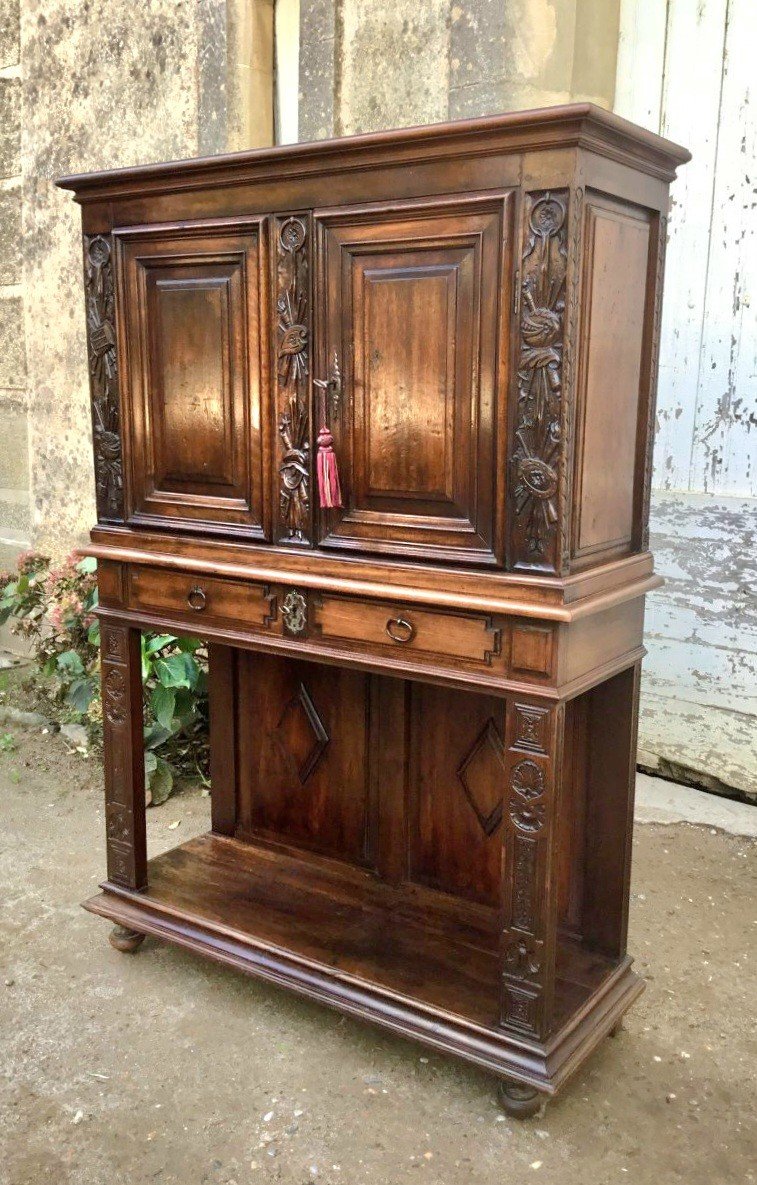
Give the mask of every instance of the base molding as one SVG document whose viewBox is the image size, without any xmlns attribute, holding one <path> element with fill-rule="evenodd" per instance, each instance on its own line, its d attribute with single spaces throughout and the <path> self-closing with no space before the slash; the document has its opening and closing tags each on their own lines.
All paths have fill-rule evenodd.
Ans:
<svg viewBox="0 0 757 1185">
<path fill-rule="evenodd" d="M 409 1038 L 438 1051 L 453 1055 L 552 1097 L 618 1023 L 643 990 L 645 985 L 631 969 L 630 959 L 624 960 L 572 1019 L 544 1043 L 521 1039 L 498 1028 L 489 1028 L 453 1014 L 435 1009 L 378 985 L 257 939 L 254 935 L 235 933 L 221 925 L 171 912 L 162 904 L 151 902 L 149 895 L 131 894 L 106 884 L 102 892 L 83 902 L 83 908 L 126 929 L 159 938 L 233 968 Z"/>
</svg>

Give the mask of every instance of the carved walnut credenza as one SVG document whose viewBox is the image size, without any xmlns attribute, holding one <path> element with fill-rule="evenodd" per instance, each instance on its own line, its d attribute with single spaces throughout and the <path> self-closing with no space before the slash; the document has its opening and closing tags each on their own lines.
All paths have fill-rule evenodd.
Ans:
<svg viewBox="0 0 757 1185">
<path fill-rule="evenodd" d="M 86 305 L 98 516 L 90 551 L 99 561 L 107 823 L 107 881 L 85 907 L 118 923 L 113 943 L 126 950 L 153 934 L 486 1067 L 503 1078 L 502 1101 L 512 1113 L 527 1114 L 562 1085 L 642 991 L 626 951 L 632 811 L 644 594 L 658 583 L 646 542 L 668 186 L 687 152 L 594 107 L 581 105 L 64 179 L 82 206 Z M 141 629 L 198 635 L 209 644 L 213 830 L 147 863 L 139 635 Z"/>
</svg>

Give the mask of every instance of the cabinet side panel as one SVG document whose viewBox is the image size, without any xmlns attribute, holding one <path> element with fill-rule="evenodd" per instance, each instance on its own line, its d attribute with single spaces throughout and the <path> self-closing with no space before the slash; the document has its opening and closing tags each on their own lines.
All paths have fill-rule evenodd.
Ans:
<svg viewBox="0 0 757 1185">
<path fill-rule="evenodd" d="M 647 212 L 594 198 L 588 203 L 584 319 L 580 355 L 579 399 L 577 420 L 573 558 L 586 563 L 631 551 L 634 532 L 635 481 L 637 474 L 637 447 L 645 331 L 650 290 L 650 219 Z"/>
</svg>

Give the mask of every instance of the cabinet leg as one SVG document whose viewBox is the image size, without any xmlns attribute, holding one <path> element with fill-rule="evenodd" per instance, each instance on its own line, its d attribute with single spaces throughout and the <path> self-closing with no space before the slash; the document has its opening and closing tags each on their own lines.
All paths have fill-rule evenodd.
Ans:
<svg viewBox="0 0 757 1185">
<path fill-rule="evenodd" d="M 530 1118 L 540 1112 L 545 1102 L 539 1092 L 533 1088 L 509 1079 L 504 1079 L 499 1081 L 498 1090 L 499 1103 L 506 1114 L 513 1118 L 522 1119 Z"/>
<path fill-rule="evenodd" d="M 122 953 L 134 953 L 141 945 L 145 937 L 143 933 L 118 925 L 116 925 L 109 934 L 109 942 L 115 949 Z"/>
<path fill-rule="evenodd" d="M 609 1036 L 613 1038 L 619 1035 L 623 1031 L 625 1027 L 623 1018 L 617 1021 L 615 1025 L 610 1029 Z"/>
</svg>

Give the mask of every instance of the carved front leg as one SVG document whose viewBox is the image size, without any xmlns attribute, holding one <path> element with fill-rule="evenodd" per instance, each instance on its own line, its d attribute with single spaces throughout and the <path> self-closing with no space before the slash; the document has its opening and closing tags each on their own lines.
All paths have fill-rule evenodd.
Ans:
<svg viewBox="0 0 757 1185">
<path fill-rule="evenodd" d="M 507 779 L 505 792 L 504 911 L 502 942 L 502 995 L 501 1024 L 519 1034 L 544 1039 L 551 1028 L 554 994 L 556 931 L 556 837 L 555 814 L 563 740 L 564 706 L 517 699 L 508 702 L 507 737 Z"/>
<path fill-rule="evenodd" d="M 101 633 L 101 663 L 105 772 L 105 796 L 108 880 L 114 884 L 136 890 L 144 889 L 147 884 L 146 861 L 145 802 L 140 634 L 138 630 L 103 623 Z"/>
</svg>

